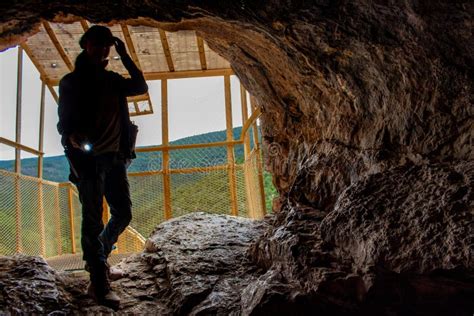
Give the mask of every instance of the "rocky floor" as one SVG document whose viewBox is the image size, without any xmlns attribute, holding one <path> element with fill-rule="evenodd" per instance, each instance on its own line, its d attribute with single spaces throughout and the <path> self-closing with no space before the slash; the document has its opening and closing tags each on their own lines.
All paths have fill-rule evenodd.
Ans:
<svg viewBox="0 0 474 316">
<path fill-rule="evenodd" d="M 118 314 L 151 314 L 160 315 L 203 314 L 236 315 L 241 314 L 241 292 L 262 273 L 248 260 L 247 251 L 251 242 L 264 231 L 265 223 L 227 216 L 196 213 L 171 220 L 157 227 L 148 240 L 144 252 L 130 257 L 118 264 L 128 276 L 111 284 L 123 299 Z M 87 277 L 81 278 L 58 274 L 48 266 L 42 258 L 18 255 L 13 257 L 3 257 L 0 261 L 0 314 L 21 313 L 69 313 L 73 312 L 86 313 L 114 313 L 111 309 L 96 305 L 85 293 L 87 286 Z"/>
</svg>

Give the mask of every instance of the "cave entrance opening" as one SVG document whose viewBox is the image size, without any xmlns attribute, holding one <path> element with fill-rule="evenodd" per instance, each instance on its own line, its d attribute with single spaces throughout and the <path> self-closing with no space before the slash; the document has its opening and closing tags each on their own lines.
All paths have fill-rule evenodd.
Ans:
<svg viewBox="0 0 474 316">
<path fill-rule="evenodd" d="M 146 142 L 142 143 L 138 139 L 137 158 L 129 169 L 134 216 L 131 224 L 120 238 L 114 252 L 118 256 L 143 250 L 145 239 L 156 225 L 165 220 L 192 212 L 201 211 L 260 219 L 265 215 L 270 199 L 265 197 L 264 176 L 258 119 L 260 113 L 253 98 L 238 81 L 228 62 L 210 49 L 206 42 L 193 31 L 168 32 L 155 27 L 139 25 L 116 24 L 108 25 L 115 36 L 123 40 L 131 57 L 144 74 L 151 89 L 146 94 L 128 99 L 130 115 L 145 135 L 149 134 Z M 11 71 L 2 72 L 2 87 L 13 91 L 1 107 L 2 121 L 9 122 L 0 129 L 0 195 L 1 255 L 20 253 L 60 259 L 58 269 L 75 269 L 71 264 L 71 255 L 80 253 L 80 204 L 76 188 L 67 179 L 68 168 L 66 159 L 55 150 L 60 143 L 55 127 L 57 121 L 55 105 L 58 100 L 58 84 L 63 75 L 73 70 L 74 60 L 80 52 L 78 40 L 91 25 L 88 21 L 81 20 L 67 24 L 42 22 L 38 32 L 17 47 L 1 54 L 16 55 L 16 70 L 9 65 Z M 126 70 L 112 47 L 108 69 L 126 76 Z M 193 92 L 203 90 L 200 85 L 221 91 L 214 95 L 210 92 L 193 98 Z M 108 218 L 108 207 L 104 200 L 104 221 Z M 175 96 L 188 96 L 188 100 L 174 101 Z M 200 109 L 189 114 L 193 102 Z M 201 123 L 194 131 L 190 122 Z M 11 80 L 12 74 L 17 73 L 17 80 Z M 189 121 L 182 120 L 187 112 Z M 179 131 L 187 127 L 188 134 Z M 3 86 L 14 84 L 11 89 Z M 37 83 L 35 89 L 28 86 Z"/>
</svg>

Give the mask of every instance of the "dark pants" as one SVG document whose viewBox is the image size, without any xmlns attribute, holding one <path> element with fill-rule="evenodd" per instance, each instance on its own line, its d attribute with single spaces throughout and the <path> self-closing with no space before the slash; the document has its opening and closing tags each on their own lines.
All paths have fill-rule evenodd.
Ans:
<svg viewBox="0 0 474 316">
<path fill-rule="evenodd" d="M 118 237 L 125 229 L 131 221 L 131 203 L 129 187 L 126 171 L 125 161 L 115 153 L 110 153 L 94 156 L 80 152 L 68 153 L 72 173 L 71 178 L 78 188 L 80 200 L 82 204 L 82 216 L 81 241 L 83 252 L 83 258 L 91 267 L 103 264 L 112 250 L 113 245 L 117 242 Z M 102 219 L 103 209 L 103 199 L 104 195 L 110 207 L 110 221 L 104 226 Z"/>
</svg>

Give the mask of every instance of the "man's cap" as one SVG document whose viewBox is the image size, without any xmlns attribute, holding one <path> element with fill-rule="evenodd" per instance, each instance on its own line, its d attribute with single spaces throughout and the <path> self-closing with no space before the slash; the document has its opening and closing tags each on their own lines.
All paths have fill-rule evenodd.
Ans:
<svg viewBox="0 0 474 316">
<path fill-rule="evenodd" d="M 81 49 L 85 49 L 87 41 L 91 41 L 95 44 L 103 44 L 111 47 L 114 43 L 113 35 L 109 28 L 99 25 L 95 25 L 91 27 L 84 33 L 79 42 Z"/>
</svg>

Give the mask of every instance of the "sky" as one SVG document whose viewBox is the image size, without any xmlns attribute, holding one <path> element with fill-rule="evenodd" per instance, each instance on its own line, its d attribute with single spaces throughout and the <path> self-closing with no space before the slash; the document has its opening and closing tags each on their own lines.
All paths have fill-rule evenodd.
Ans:
<svg viewBox="0 0 474 316">
<path fill-rule="evenodd" d="M 207 78 L 178 79 L 168 80 L 168 99 L 169 137 L 170 141 L 189 136 L 226 129 L 225 117 L 224 77 L 209 77 Z M 21 128 L 21 144 L 38 149 L 41 83 L 39 73 L 24 52 L 23 57 L 23 76 Z M 0 53 L 0 137 L 15 141 L 15 124 L 17 81 L 17 63 L 18 49 L 14 47 Z M 150 95 L 154 111 L 151 115 L 132 117 L 132 121 L 139 126 L 139 133 L 136 146 L 161 145 L 161 81 L 148 81 Z M 60 136 L 57 131 L 56 126 L 58 120 L 57 113 L 57 105 L 47 88 L 46 88 L 44 134 L 44 148 L 45 156 L 55 156 L 64 154 L 60 143 Z M 239 79 L 235 76 L 231 76 L 232 115 L 234 127 L 242 125 Z M 7 160 L 14 159 L 14 148 L 0 143 L 0 160 Z M 22 151 L 21 158 L 35 157 Z"/>
</svg>

